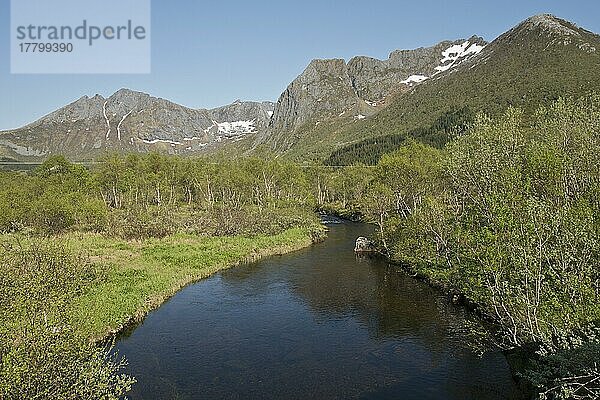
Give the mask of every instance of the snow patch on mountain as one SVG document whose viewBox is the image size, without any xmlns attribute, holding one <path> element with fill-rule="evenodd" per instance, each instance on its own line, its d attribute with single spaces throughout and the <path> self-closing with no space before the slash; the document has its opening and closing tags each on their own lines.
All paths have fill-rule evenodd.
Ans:
<svg viewBox="0 0 600 400">
<path fill-rule="evenodd" d="M 427 79 L 428 79 L 428 77 L 424 75 L 411 75 L 406 79 L 400 82 L 404 84 L 412 85 L 412 83 L 418 83 L 422 82 Z"/>
<path fill-rule="evenodd" d="M 475 43 L 472 44 L 468 41 L 463 42 L 465 43 L 454 45 L 442 52 L 443 57 L 438 67 L 434 67 L 437 72 L 434 75 L 448 70 L 456 65 L 457 61 L 461 60 L 465 58 L 479 53 L 486 46 L 479 45 Z"/>
<path fill-rule="evenodd" d="M 433 77 L 438 74 L 449 70 L 457 65 L 467 58 L 480 53 L 485 46 L 475 43 L 471 43 L 470 41 L 466 41 L 460 44 L 455 44 L 442 51 L 442 58 L 440 61 L 440 65 L 434 68 L 435 72 L 430 76 L 419 74 L 410 75 L 407 79 L 400 81 L 403 84 L 410 86 L 421 83 Z"/>
<path fill-rule="evenodd" d="M 218 129 L 218 133 L 222 135 L 228 136 L 232 136 L 243 135 L 256 132 L 255 124 L 255 120 L 248 120 L 244 121 L 225 122 L 217 123 Z"/>
<path fill-rule="evenodd" d="M 155 139 L 151 140 L 143 139 L 142 141 L 147 144 L 151 144 L 164 143 L 169 144 L 173 146 L 177 145 L 181 145 L 181 142 L 169 140 L 159 139 Z"/>
</svg>

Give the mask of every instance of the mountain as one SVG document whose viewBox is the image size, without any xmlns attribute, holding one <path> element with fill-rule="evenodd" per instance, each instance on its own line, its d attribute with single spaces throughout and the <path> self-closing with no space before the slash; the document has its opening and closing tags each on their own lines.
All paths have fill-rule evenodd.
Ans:
<svg viewBox="0 0 600 400">
<path fill-rule="evenodd" d="M 522 107 L 529 116 L 542 104 L 548 104 L 560 97 L 569 96 L 580 96 L 600 89 L 600 36 L 552 15 L 542 14 L 527 19 L 486 46 L 477 54 L 444 73 L 439 74 L 413 87 L 405 93 L 394 97 L 389 105 L 376 114 L 359 121 L 350 121 L 321 124 L 321 129 L 311 133 L 310 137 L 302 137 L 285 153 L 290 157 L 298 159 L 314 158 L 323 159 L 334 151 L 336 160 L 345 159 L 347 163 L 353 158 L 343 156 L 372 150 L 374 144 L 398 143 L 402 137 L 414 136 L 427 142 L 431 140 L 442 146 L 444 133 L 434 127 L 449 125 L 439 122 L 460 114 L 455 120 L 464 123 L 463 115 L 473 115 L 480 111 L 496 116 L 510 106 Z"/>
<path fill-rule="evenodd" d="M 0 157 L 19 159 L 40 159 L 59 152 L 75 159 L 94 158 L 107 150 L 124 152 L 157 150 L 174 154 L 193 154 L 221 151 L 234 155 L 270 152 L 296 160 L 326 160 L 331 164 L 365 161 L 360 155 L 368 153 L 367 162 L 375 162 L 380 155 L 397 147 L 409 136 L 440 147 L 448 139 L 448 132 L 465 127 L 478 111 L 496 115 L 510 106 L 522 107 L 529 115 L 541 104 L 547 104 L 561 96 L 577 96 L 600 89 L 600 36 L 552 15 L 542 14 L 527 19 L 488 44 L 476 35 L 466 40 L 444 41 L 427 48 L 393 51 L 385 61 L 359 55 L 347 61 L 340 59 L 313 60 L 299 76 L 293 80 L 275 103 L 238 101 L 216 109 L 192 109 L 138 92 L 122 89 L 106 99 L 101 96 L 84 97 L 22 128 L 0 133 Z"/>
<path fill-rule="evenodd" d="M 276 104 L 268 102 L 235 102 L 229 105 L 211 110 L 195 110 L 136 91 L 122 89 L 106 99 L 99 95 L 90 98 L 85 96 L 23 128 L 0 133 L 0 156 L 15 159 L 37 159 L 60 153 L 74 159 L 88 159 L 96 157 L 106 151 L 143 152 L 155 150 L 176 154 L 193 154 L 238 146 L 245 150 L 263 148 L 282 153 L 296 144 L 296 137 L 304 135 L 323 121 L 344 120 L 359 120 L 375 113 L 386 106 L 389 99 L 396 94 L 408 91 L 412 86 L 452 68 L 481 51 L 485 43 L 481 38 L 474 37 L 466 41 L 445 41 L 431 47 L 412 50 L 395 50 L 386 61 L 362 56 L 352 58 L 349 62 L 339 59 L 312 61 L 301 75 L 294 80 L 282 94 Z"/>
<path fill-rule="evenodd" d="M 390 97 L 408 91 L 412 86 L 452 69 L 479 53 L 487 43 L 481 38 L 475 36 L 467 40 L 445 41 L 431 47 L 412 50 L 395 50 L 386 61 L 363 56 L 355 57 L 346 63 L 343 59 L 313 60 L 303 72 L 285 90 L 275 105 L 274 113 L 267 130 L 256 138 L 254 148 L 263 145 L 272 151 L 281 152 L 293 147 L 301 136 L 310 136 L 310 132 L 325 120 L 329 121 L 341 119 L 350 120 L 361 120 L 385 107 Z"/>
<path fill-rule="evenodd" d="M 274 104 L 269 102 L 246 102 L 238 101 L 226 106 L 210 110 L 201 109 L 195 110 L 147 94 L 122 88 L 108 98 L 97 95 L 92 97 L 84 96 L 72 103 L 22 128 L 0 133 L 0 147 L 5 158 L 20 159 L 36 159 L 59 153 L 78 160 L 94 158 L 107 150 L 126 152 L 145 152 L 155 150 L 176 154 L 182 154 L 209 151 L 228 141 L 234 141 L 266 128 L 273 111 Z"/>
</svg>

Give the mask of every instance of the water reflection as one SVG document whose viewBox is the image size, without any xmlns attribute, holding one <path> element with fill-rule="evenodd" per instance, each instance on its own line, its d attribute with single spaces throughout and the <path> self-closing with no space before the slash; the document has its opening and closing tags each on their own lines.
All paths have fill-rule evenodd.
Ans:
<svg viewBox="0 0 600 400">
<path fill-rule="evenodd" d="M 379 399 L 393 398 L 416 399 L 505 399 L 518 397 L 504 358 L 496 352 L 478 360 L 469 350 L 461 329 L 467 314 L 430 287 L 413 279 L 379 258 L 357 259 L 353 252 L 354 239 L 371 228 L 361 224 L 331 224 L 329 238 L 323 243 L 292 254 L 229 270 L 184 290 L 148 318 L 144 324 L 119 343 L 119 350 L 130 359 L 131 371 L 140 379 L 132 398 L 183 398 L 188 399 L 231 398 L 298 398 L 339 399 L 352 398 Z"/>
</svg>

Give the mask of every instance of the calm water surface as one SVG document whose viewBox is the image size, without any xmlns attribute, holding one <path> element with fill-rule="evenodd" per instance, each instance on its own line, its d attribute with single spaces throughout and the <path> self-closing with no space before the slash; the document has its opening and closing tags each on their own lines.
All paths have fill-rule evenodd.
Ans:
<svg viewBox="0 0 600 400">
<path fill-rule="evenodd" d="M 135 399 L 479 399 L 520 399 L 504 356 L 494 351 L 480 359 L 469 350 L 463 327 L 465 319 L 472 318 L 466 311 L 449 303 L 445 296 L 380 259 L 357 259 L 352 251 L 356 236 L 371 234 L 371 228 L 364 224 L 334 223 L 325 242 L 297 252 L 226 271 L 184 289 L 159 309 L 148 316 L 142 325 L 118 342 L 117 350 L 129 360 L 129 371 L 139 379 L 130 398 Z"/>
</svg>

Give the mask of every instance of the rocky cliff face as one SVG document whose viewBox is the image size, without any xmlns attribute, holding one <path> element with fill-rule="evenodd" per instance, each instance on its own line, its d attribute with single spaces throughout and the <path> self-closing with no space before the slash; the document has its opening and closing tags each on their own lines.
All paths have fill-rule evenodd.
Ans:
<svg viewBox="0 0 600 400">
<path fill-rule="evenodd" d="M 280 97 L 275 106 L 274 113 L 267 130 L 258 136 L 254 146 L 267 145 L 271 150 L 283 151 L 292 146 L 297 138 L 297 132 L 301 127 L 306 131 L 312 130 L 307 124 L 318 126 L 322 121 L 338 118 L 357 120 L 363 119 L 376 112 L 383 106 L 390 95 L 407 91 L 412 87 L 432 77 L 447 71 L 479 53 L 487 45 L 484 40 L 475 36 L 467 40 L 445 41 L 431 47 L 412 50 L 399 50 L 392 52 L 386 61 L 362 56 L 352 58 L 347 64 L 343 59 L 313 60 L 299 77 L 291 83 Z"/>
<path fill-rule="evenodd" d="M 246 102 L 238 100 L 229 105 L 210 110 L 209 113 L 213 122 L 213 129 L 217 135 L 220 134 L 225 137 L 241 137 L 244 135 L 258 132 L 266 129 L 273 114 L 274 107 L 274 103 L 270 102 Z"/>
<path fill-rule="evenodd" d="M 276 104 L 270 126 L 271 130 L 291 130 L 313 118 L 325 114 L 329 115 L 353 106 L 358 102 L 359 98 L 353 87 L 352 80 L 349 74 L 345 61 L 341 59 L 334 59 L 330 60 L 313 60 L 301 75 L 294 80 L 283 93 Z"/>
</svg>

